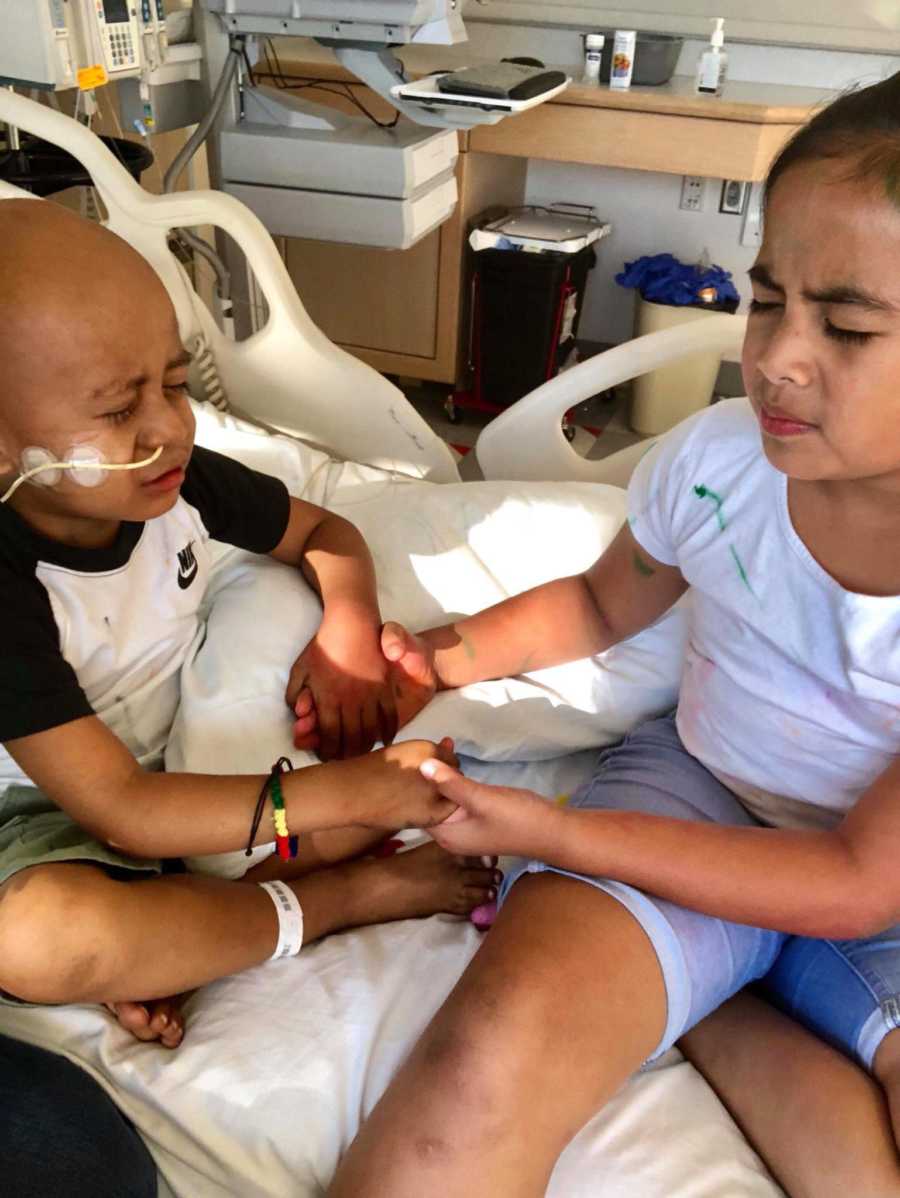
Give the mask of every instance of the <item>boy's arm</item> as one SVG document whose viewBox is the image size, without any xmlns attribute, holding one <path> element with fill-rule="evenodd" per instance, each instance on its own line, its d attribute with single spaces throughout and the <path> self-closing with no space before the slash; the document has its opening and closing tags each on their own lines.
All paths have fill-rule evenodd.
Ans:
<svg viewBox="0 0 900 1198">
<path fill-rule="evenodd" d="M 178 857 L 233 851 L 246 847 L 256 803 L 266 775 L 228 775 L 170 774 L 144 771 L 122 742 L 95 716 L 86 716 L 38 733 L 7 741 L 4 746 L 35 785 L 93 836 L 119 850 L 136 857 Z M 425 826 L 447 816 L 452 806 L 437 796 L 436 787 L 418 774 L 417 766 L 436 748 L 428 741 L 413 741 L 348 761 L 312 766 L 281 776 L 289 832 L 302 837 L 315 831 L 358 825 L 391 831 L 406 826 Z M 272 808 L 268 799 L 254 843 L 273 841 Z M 452 757 L 444 745 L 437 747 L 440 757 Z"/>
<path fill-rule="evenodd" d="M 613 878 L 712 916 L 804 936 L 843 939 L 868 937 L 900 921 L 900 876 L 895 865 L 900 854 L 900 761 L 896 761 L 874 782 L 839 826 L 829 831 L 804 831 L 697 823 L 640 813 L 559 808 L 529 792 L 479 785 L 445 766 L 425 764 L 424 771 L 460 809 L 432 833 L 449 851 L 466 854 L 497 853 L 534 856 L 568 870 Z"/>
<path fill-rule="evenodd" d="M 585 573 L 552 581 L 510 598 L 471 617 L 425 631 L 414 639 L 394 625 L 388 626 L 382 644 L 387 659 L 398 662 L 404 652 L 416 653 L 416 638 L 420 641 L 419 649 L 433 661 L 433 681 L 438 689 L 448 689 L 483 680 L 508 676 L 594 655 L 639 632 L 664 614 L 688 588 L 678 568 L 657 562 L 639 545 L 626 523 L 600 558 Z"/>
<path fill-rule="evenodd" d="M 323 602 L 323 619 L 315 637 L 293 664 L 285 697 L 292 711 L 302 690 L 307 687 L 315 703 L 318 721 L 318 750 L 323 758 L 357 755 L 367 751 L 376 740 L 391 741 L 397 728 L 393 692 L 388 684 L 388 668 L 380 648 L 380 619 L 374 565 L 363 537 L 350 522 L 315 505 L 292 498 L 287 529 L 270 556 L 300 568 Z"/>
</svg>

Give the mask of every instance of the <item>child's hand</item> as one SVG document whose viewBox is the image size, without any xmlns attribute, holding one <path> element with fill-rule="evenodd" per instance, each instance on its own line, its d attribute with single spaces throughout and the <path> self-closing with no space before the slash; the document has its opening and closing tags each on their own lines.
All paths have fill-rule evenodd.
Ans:
<svg viewBox="0 0 900 1198">
<path fill-rule="evenodd" d="M 531 791 L 479 783 L 467 778 L 440 760 L 427 760 L 420 766 L 421 772 L 435 783 L 440 793 L 457 805 L 457 809 L 442 823 L 430 829 L 431 836 L 447 851 L 461 855 L 512 855 L 546 857 L 552 852 L 555 825 L 561 814 L 560 809 Z"/>
<path fill-rule="evenodd" d="M 411 633 L 399 623 L 389 621 L 384 624 L 381 635 L 381 649 L 390 667 L 390 676 L 395 700 L 398 728 L 406 725 L 431 701 L 438 687 L 433 648 L 423 638 Z"/>
<path fill-rule="evenodd" d="M 352 762 L 328 768 L 351 770 L 354 776 L 346 779 L 353 792 L 353 823 L 366 827 L 386 831 L 394 831 L 404 828 L 431 827 L 446 819 L 454 810 L 454 804 L 440 796 L 437 785 L 420 772 L 420 767 L 425 761 L 436 760 L 447 768 L 458 765 L 451 740 L 447 737 L 437 745 L 425 740 L 410 741 L 388 747 Z"/>
<path fill-rule="evenodd" d="M 361 743 L 360 753 L 368 751 L 376 740 L 389 745 L 399 728 L 410 722 L 432 699 L 438 687 L 433 650 L 429 644 L 396 622 L 386 622 L 382 628 L 378 663 L 371 671 L 385 678 L 390 694 L 378 691 L 378 704 L 381 714 L 371 738 Z M 323 759 L 355 755 L 347 751 L 332 751 L 336 737 L 333 728 L 327 736 L 318 707 L 317 695 L 310 679 L 310 665 L 322 670 L 319 647 L 322 631 L 321 627 L 319 634 L 296 661 L 285 697 L 295 716 L 294 745 L 301 749 L 317 749 Z"/>
<path fill-rule="evenodd" d="M 298 748 L 316 749 L 323 760 L 356 756 L 367 753 L 375 742 L 390 743 L 397 729 L 395 702 L 388 664 L 381 651 L 378 624 L 361 619 L 354 621 L 344 613 L 332 618 L 324 617 L 316 635 L 299 656 L 292 667 L 285 698 L 295 715 L 294 742 Z"/>
</svg>

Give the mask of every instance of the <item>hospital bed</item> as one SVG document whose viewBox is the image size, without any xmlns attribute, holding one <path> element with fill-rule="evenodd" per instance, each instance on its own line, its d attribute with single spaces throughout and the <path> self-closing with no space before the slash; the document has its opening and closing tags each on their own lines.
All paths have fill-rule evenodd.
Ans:
<svg viewBox="0 0 900 1198">
<path fill-rule="evenodd" d="M 728 317 L 640 339 L 584 363 L 526 397 L 485 429 L 476 449 L 488 482 L 460 483 L 453 456 L 392 384 L 330 343 L 308 318 L 268 234 L 253 215 L 227 194 L 198 192 L 156 197 L 143 192 L 93 134 L 57 113 L 12 94 L 0 93 L 0 119 L 68 148 L 90 171 L 110 225 L 152 263 L 171 294 L 183 339 L 197 353 L 198 440 L 281 476 L 293 492 L 343 512 L 363 529 L 377 562 L 383 613 L 415 625 L 474 610 L 549 577 L 585 567 L 614 535 L 625 513 L 622 490 L 635 455 L 593 463 L 579 457 L 561 434 L 561 415 L 581 400 L 684 353 L 735 349 L 744 322 Z M 469 923 L 439 916 L 332 935 L 291 960 L 264 965 L 206 987 L 188 1002 L 187 1039 L 176 1053 L 136 1042 L 98 1007 L 3 1009 L 1 1030 L 68 1055 L 98 1079 L 142 1132 L 158 1164 L 162 1194 L 188 1198 L 311 1198 L 322 1193 L 343 1150 L 478 946 L 478 934 Z M 550 797 L 569 790 L 590 773 L 598 745 L 613 742 L 641 718 L 673 704 L 679 673 L 685 621 L 678 608 L 638 638 L 593 660 L 441 695 L 403 735 L 455 735 L 469 772 L 486 779 L 531 787 Z M 317 625 L 319 605 L 295 571 L 222 546 L 211 590 L 206 643 L 183 673 L 183 700 L 167 754 L 169 768 L 258 773 L 289 748 L 289 723 L 281 699 L 287 665 Z M 638 1076 L 576 1138 L 559 1160 L 547 1195 L 557 1198 L 771 1198 L 781 1192 L 710 1089 L 675 1049 Z M 262 329 L 238 343 L 223 334 L 166 244 L 169 229 L 213 224 L 225 231 L 244 252 L 268 313 Z M 0 200 L 18 194 L 0 184 Z"/>
</svg>

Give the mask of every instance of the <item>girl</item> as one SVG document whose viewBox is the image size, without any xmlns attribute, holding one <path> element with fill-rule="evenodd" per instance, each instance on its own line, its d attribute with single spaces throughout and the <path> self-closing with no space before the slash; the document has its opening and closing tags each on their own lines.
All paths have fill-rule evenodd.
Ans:
<svg viewBox="0 0 900 1198">
<path fill-rule="evenodd" d="M 764 243 L 751 273 L 754 294 L 742 363 L 749 398 L 723 402 L 678 426 L 641 461 L 629 489 L 630 521 L 586 575 L 554 581 L 459 623 L 412 638 L 396 627 L 385 632 L 384 652 L 410 674 L 441 688 L 515 672 L 538 645 L 529 669 L 599 652 L 653 622 L 690 587 L 691 629 L 677 714 L 650 722 L 601 755 L 597 774 L 563 810 L 526 792 L 476 785 L 436 760 L 420 767 L 459 808 L 433 834 L 454 853 L 512 853 L 524 858 L 506 881 L 499 918 L 479 954 L 350 1149 L 330 1190 L 331 1198 L 470 1194 L 530 1198 L 544 1194 L 557 1156 L 577 1131 L 644 1061 L 654 1059 L 752 981 L 820 1038 L 816 1040 L 753 999 L 720 1011 L 686 1043 L 764 1150 L 792 1195 L 900 1194 L 895 1136 L 900 1127 L 900 760 L 900 74 L 878 85 L 843 97 L 816 116 L 782 153 L 769 173 Z"/>
</svg>

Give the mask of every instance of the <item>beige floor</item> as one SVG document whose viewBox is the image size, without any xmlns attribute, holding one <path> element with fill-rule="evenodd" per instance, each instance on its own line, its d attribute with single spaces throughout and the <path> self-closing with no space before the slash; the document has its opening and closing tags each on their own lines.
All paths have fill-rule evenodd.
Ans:
<svg viewBox="0 0 900 1198">
<path fill-rule="evenodd" d="M 629 397 L 627 386 L 618 389 L 615 399 L 596 397 L 579 406 L 572 414 L 572 422 L 577 429 L 573 447 L 584 456 L 593 459 L 602 458 L 642 439 L 641 435 L 631 430 L 627 421 Z M 472 410 L 459 410 L 462 417 L 461 423 L 450 423 L 445 412 L 446 389 L 424 385 L 405 385 L 404 389 L 411 402 L 436 433 L 459 450 L 471 450 L 481 431 L 493 416 Z M 460 467 L 463 479 L 481 478 L 474 453 L 466 452 Z M 599 436 L 594 436 L 595 430 L 599 430 Z"/>
</svg>

